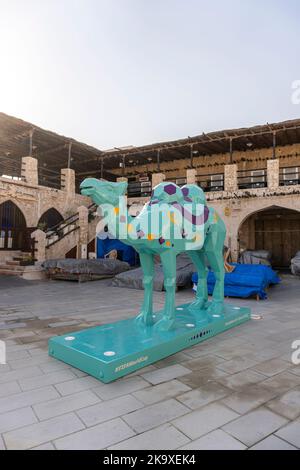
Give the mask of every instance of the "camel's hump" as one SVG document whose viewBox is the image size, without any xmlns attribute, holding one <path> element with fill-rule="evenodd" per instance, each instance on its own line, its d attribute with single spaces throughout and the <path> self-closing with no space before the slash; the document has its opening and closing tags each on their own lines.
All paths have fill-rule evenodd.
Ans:
<svg viewBox="0 0 300 470">
<path fill-rule="evenodd" d="M 181 187 L 172 182 L 162 182 L 153 188 L 150 201 L 150 204 L 153 204 L 161 202 L 169 203 L 178 202 L 200 203 L 206 205 L 206 200 L 205 195 L 203 191 L 200 187 L 195 184 L 188 184 Z"/>
</svg>

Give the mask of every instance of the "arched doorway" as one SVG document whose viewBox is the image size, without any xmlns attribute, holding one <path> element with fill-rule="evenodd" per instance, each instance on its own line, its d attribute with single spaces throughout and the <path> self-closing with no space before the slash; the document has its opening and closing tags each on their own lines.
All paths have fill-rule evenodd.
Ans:
<svg viewBox="0 0 300 470">
<path fill-rule="evenodd" d="M 45 212 L 43 213 L 38 222 L 38 227 L 42 229 L 42 230 L 46 230 L 58 224 L 64 220 L 60 213 L 54 208 L 50 208 Z"/>
<path fill-rule="evenodd" d="M 6 201 L 0 205 L 0 250 L 22 250 L 24 246 L 25 241 L 27 241 L 27 236 L 26 223 L 25 218 L 21 210 L 11 201 Z"/>
<path fill-rule="evenodd" d="M 250 215 L 241 225 L 239 229 L 239 241 L 240 249 L 268 250 L 271 254 L 271 262 L 273 267 L 280 268 L 289 268 L 291 259 L 300 249 L 300 211 L 273 206 L 266 209 L 262 210 Z"/>
</svg>

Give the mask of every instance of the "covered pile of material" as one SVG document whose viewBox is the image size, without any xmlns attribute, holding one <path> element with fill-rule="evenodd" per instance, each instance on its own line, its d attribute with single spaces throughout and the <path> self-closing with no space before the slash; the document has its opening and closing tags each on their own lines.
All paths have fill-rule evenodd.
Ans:
<svg viewBox="0 0 300 470">
<path fill-rule="evenodd" d="M 190 287 L 192 274 L 195 269 L 194 265 L 189 257 L 185 254 L 177 255 L 176 283 L 176 287 Z M 143 289 L 143 273 L 142 268 L 138 268 L 133 270 L 119 274 L 112 280 L 112 285 L 118 287 L 124 287 L 138 289 Z M 164 288 L 163 284 L 164 280 L 162 266 L 160 263 L 155 265 L 154 269 L 155 271 L 154 277 L 153 288 L 156 291 L 162 291 Z"/>
<path fill-rule="evenodd" d="M 231 263 L 236 266 L 233 272 L 225 274 L 224 295 L 230 297 L 236 297 L 247 298 L 255 295 L 262 299 L 266 299 L 267 297 L 266 289 L 271 285 L 277 284 L 281 281 L 276 272 L 272 270 L 269 266 L 259 265 L 250 265 Z M 209 271 L 207 279 L 208 292 L 211 296 L 215 283 L 215 276 L 213 272 Z M 194 284 L 194 289 L 195 291 L 198 280 L 197 273 L 193 273 L 192 279 Z"/>
<path fill-rule="evenodd" d="M 89 277 L 91 278 L 98 278 L 96 279 L 111 277 L 122 272 L 127 271 L 130 267 L 128 263 L 113 259 L 94 259 L 90 260 L 82 259 L 56 259 L 54 260 L 50 260 L 44 261 L 42 265 L 52 278 L 69 279 L 76 279 L 76 277 L 83 276 L 87 281 Z"/>
<path fill-rule="evenodd" d="M 241 254 L 239 259 L 239 263 L 244 264 L 250 264 L 263 265 L 270 266 L 271 264 L 270 259 L 271 261 L 271 254 L 269 251 L 263 250 L 246 250 Z"/>
<path fill-rule="evenodd" d="M 298 251 L 295 256 L 295 257 L 291 259 L 291 270 L 292 274 L 300 276 L 300 251 Z"/>
</svg>

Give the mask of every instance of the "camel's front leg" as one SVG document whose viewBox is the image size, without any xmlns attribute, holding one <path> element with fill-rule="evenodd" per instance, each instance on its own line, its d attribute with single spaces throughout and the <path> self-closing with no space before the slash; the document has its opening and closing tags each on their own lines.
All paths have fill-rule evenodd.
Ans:
<svg viewBox="0 0 300 470">
<path fill-rule="evenodd" d="M 166 292 L 165 296 L 164 315 L 162 319 L 155 325 L 157 329 L 162 330 L 168 330 L 172 329 L 175 325 L 175 301 L 176 279 L 176 254 L 170 251 L 166 251 L 160 255 L 163 269 L 164 279 L 164 287 Z"/>
<path fill-rule="evenodd" d="M 137 320 L 148 326 L 153 324 L 153 288 L 154 266 L 154 255 L 147 253 L 139 253 L 141 266 L 143 271 L 144 298 L 141 311 L 137 318 Z"/>
<path fill-rule="evenodd" d="M 205 255 L 203 250 L 198 251 L 188 251 L 189 255 L 197 269 L 198 277 L 198 282 L 196 295 L 196 299 L 190 304 L 189 309 L 199 311 L 203 309 L 207 306 L 208 299 L 207 278 L 207 269 L 205 263 Z"/>
</svg>

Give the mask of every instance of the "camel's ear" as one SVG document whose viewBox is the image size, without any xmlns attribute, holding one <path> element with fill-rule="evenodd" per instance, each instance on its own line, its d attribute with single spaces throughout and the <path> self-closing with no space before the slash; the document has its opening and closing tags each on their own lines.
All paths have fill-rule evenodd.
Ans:
<svg viewBox="0 0 300 470">
<path fill-rule="evenodd" d="M 117 183 L 117 188 L 119 196 L 125 195 L 127 190 L 128 183 L 124 181 L 125 182 L 121 182 Z"/>
</svg>

